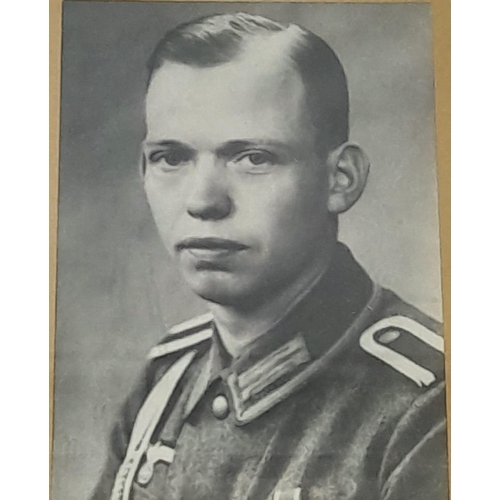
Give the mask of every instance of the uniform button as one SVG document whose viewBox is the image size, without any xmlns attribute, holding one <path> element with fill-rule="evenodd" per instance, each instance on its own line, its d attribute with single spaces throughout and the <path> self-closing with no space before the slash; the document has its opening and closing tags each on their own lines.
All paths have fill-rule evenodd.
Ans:
<svg viewBox="0 0 500 500">
<path fill-rule="evenodd" d="M 229 412 L 229 404 L 226 396 L 222 395 L 217 395 L 214 399 L 212 403 L 212 411 L 215 417 L 220 420 L 224 419 L 228 416 Z"/>
<path fill-rule="evenodd" d="M 384 332 L 380 335 L 378 339 L 379 343 L 384 344 L 389 344 L 393 342 L 398 339 L 401 335 L 400 331 L 394 330 L 389 330 Z"/>
</svg>

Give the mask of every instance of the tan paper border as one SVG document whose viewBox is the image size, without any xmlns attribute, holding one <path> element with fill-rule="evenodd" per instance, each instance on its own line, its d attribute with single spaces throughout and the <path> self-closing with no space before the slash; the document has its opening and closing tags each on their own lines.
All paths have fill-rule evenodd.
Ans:
<svg viewBox="0 0 500 500">
<path fill-rule="evenodd" d="M 434 60 L 437 149 L 436 154 L 438 175 L 440 235 L 444 330 L 446 353 L 446 373 L 448 434 L 448 451 L 450 452 L 451 409 L 450 405 L 451 387 L 450 377 L 451 353 L 451 219 L 451 91 L 451 9 L 450 0 L 333 0 L 331 3 L 428 3 L 432 5 Z M 50 226 L 49 289 L 50 296 L 49 347 L 50 365 L 49 379 L 50 415 L 49 419 L 50 459 L 51 464 L 53 436 L 53 415 L 55 322 L 57 252 L 57 212 L 60 114 L 61 49 L 62 0 L 49 0 L 49 34 L 50 38 L 49 49 L 50 53 L 49 60 L 49 173 Z M 166 0 L 87 0 L 94 1 L 164 1 Z M 303 2 L 303 0 L 272 0 L 287 2 Z M 330 1 L 308 0 L 308 2 L 329 3 Z M 236 1 L 256 1 L 254 0 L 232 0 Z"/>
</svg>

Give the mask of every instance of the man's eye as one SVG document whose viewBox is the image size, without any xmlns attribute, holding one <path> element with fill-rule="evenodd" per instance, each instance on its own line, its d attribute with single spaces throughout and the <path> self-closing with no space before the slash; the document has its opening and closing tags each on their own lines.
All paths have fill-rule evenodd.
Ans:
<svg viewBox="0 0 500 500">
<path fill-rule="evenodd" d="M 254 165 L 261 165 L 265 163 L 271 163 L 271 158 L 269 154 L 263 153 L 252 153 L 248 155 L 248 160 Z"/>
<path fill-rule="evenodd" d="M 188 162 L 190 159 L 189 153 L 182 151 L 160 151 L 151 153 L 149 157 L 149 161 L 154 164 L 158 164 L 164 167 L 177 167 L 184 163 Z"/>
<path fill-rule="evenodd" d="M 265 173 L 276 164 L 276 157 L 271 153 L 263 151 L 256 151 L 243 154 L 236 158 L 233 163 L 240 168 L 251 173 Z"/>
</svg>

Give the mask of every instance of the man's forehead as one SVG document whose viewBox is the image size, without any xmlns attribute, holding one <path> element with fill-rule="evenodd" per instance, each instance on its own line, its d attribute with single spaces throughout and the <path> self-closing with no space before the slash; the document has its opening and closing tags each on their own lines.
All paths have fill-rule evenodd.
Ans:
<svg viewBox="0 0 500 500">
<path fill-rule="evenodd" d="M 259 46 L 253 46 L 240 55 L 237 59 L 214 67 L 196 67 L 174 62 L 167 62 L 156 71 L 151 81 L 146 100 L 146 113 L 149 133 L 154 129 L 160 134 L 171 127 L 182 128 L 186 121 L 197 121 L 197 126 L 224 127 L 224 122 L 229 127 L 246 129 L 257 124 L 275 129 L 302 123 L 305 91 L 300 75 L 293 68 L 287 55 L 276 50 L 271 54 L 264 57 L 257 55 Z"/>
<path fill-rule="evenodd" d="M 212 93 L 222 88 L 226 93 L 228 88 L 242 92 L 264 92 L 263 97 L 280 91 L 291 90 L 296 94 L 300 94 L 304 91 L 301 77 L 293 67 L 290 60 L 286 54 L 280 54 L 276 52 L 264 54 L 257 54 L 256 46 L 251 50 L 246 50 L 234 60 L 211 67 L 200 67 L 174 62 L 167 61 L 156 71 L 151 81 L 148 91 L 148 97 L 159 93 L 163 94 L 167 91 L 172 96 L 182 96 L 191 91 L 198 92 L 200 88 Z"/>
</svg>

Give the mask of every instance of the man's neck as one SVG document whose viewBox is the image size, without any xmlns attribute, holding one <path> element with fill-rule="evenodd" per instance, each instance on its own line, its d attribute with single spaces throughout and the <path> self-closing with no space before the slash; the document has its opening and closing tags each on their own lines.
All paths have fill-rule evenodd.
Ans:
<svg viewBox="0 0 500 500">
<path fill-rule="evenodd" d="M 283 319 L 309 292 L 321 278 L 329 266 L 331 257 L 331 246 L 317 262 L 302 274 L 290 285 L 280 293 L 263 302 L 257 307 L 250 310 L 216 304 L 212 304 L 210 308 L 214 316 L 220 337 L 226 349 L 232 357 L 237 357 L 252 341 L 265 334 Z"/>
</svg>

